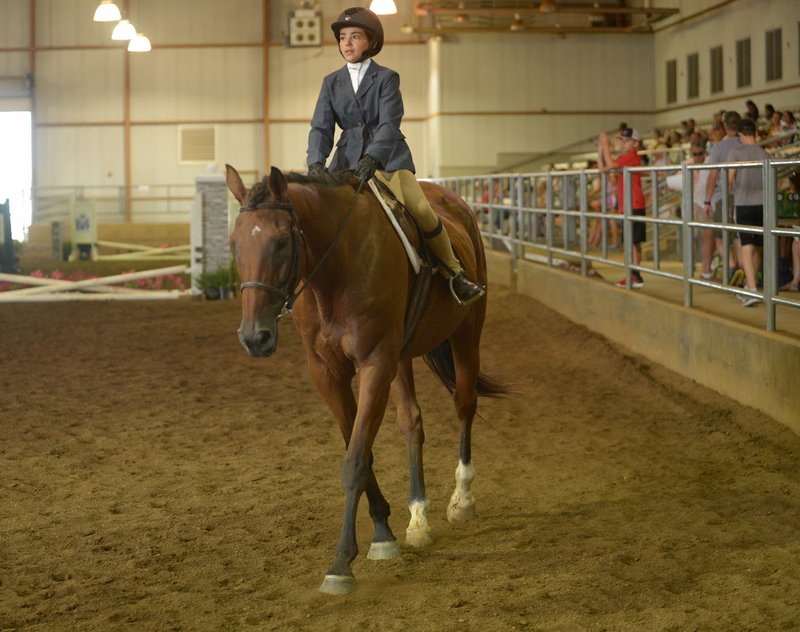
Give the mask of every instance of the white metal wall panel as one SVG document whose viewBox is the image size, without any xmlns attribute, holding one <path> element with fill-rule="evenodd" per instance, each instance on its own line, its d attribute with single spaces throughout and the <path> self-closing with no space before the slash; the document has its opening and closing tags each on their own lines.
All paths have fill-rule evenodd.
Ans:
<svg viewBox="0 0 800 632">
<path fill-rule="evenodd" d="M 92 19 L 99 0 L 36 0 L 36 44 L 40 47 L 85 46 L 107 46 L 111 44 L 110 36 L 115 23 L 97 23 Z"/>
<path fill-rule="evenodd" d="M 71 186 L 75 185 L 98 186 L 119 186 L 124 182 L 123 147 L 123 132 L 121 127 L 113 126 L 80 126 L 76 127 L 50 127 L 38 128 L 35 142 L 36 164 L 36 181 L 41 186 Z"/>
<path fill-rule="evenodd" d="M 131 155 L 136 168 L 133 176 L 134 184 L 161 185 L 189 182 L 194 182 L 194 177 L 200 175 L 208 175 L 207 164 L 181 164 L 179 158 L 178 125 L 136 125 L 131 128 Z M 217 136 L 217 155 L 216 171 L 221 174 L 225 161 L 245 170 L 260 168 L 263 163 L 263 124 L 217 124 L 216 128 Z"/>
<path fill-rule="evenodd" d="M 100 49 L 96 50 L 68 50 L 46 51 L 38 53 L 35 81 L 36 99 L 36 123 L 74 123 L 121 122 L 123 118 L 123 50 Z"/>
<path fill-rule="evenodd" d="M 138 29 L 148 35 L 154 44 L 203 44 L 241 42 L 258 43 L 262 42 L 262 0 L 137 0 L 131 2 L 131 18 Z"/>
<path fill-rule="evenodd" d="M 0 52 L 0 78 L 7 77 L 18 77 L 23 76 L 30 71 L 30 57 L 28 53 L 24 52 Z"/>
<path fill-rule="evenodd" d="M 294 170 L 304 172 L 306 168 L 306 153 L 309 124 L 304 122 L 290 124 L 277 124 L 270 125 L 270 164 L 286 171 Z M 260 172 L 264 170 L 260 165 L 256 165 Z"/>
<path fill-rule="evenodd" d="M 29 17 L 29 0 L 3 0 L 0 4 L 0 48 L 4 48 L 25 47 L 29 45 L 29 32 L 30 28 Z"/>
<path fill-rule="evenodd" d="M 256 48 L 217 48 L 203 49 L 185 48 L 156 50 L 149 53 L 131 56 L 131 116 L 133 121 L 181 121 L 241 119 L 262 119 L 262 90 L 263 80 L 261 50 Z"/>
<path fill-rule="evenodd" d="M 545 109 L 552 110 L 651 110 L 654 104 L 651 88 L 653 62 L 652 41 L 649 37 L 571 35 L 562 40 L 545 36 L 472 35 L 459 37 L 458 44 L 441 43 L 441 111 L 520 111 Z"/>
</svg>

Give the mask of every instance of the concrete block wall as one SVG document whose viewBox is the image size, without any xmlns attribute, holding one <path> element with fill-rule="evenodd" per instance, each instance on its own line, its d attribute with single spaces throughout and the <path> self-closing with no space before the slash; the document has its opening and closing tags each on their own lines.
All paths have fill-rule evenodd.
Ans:
<svg viewBox="0 0 800 632">
<path fill-rule="evenodd" d="M 608 284 L 557 269 L 522 261 L 515 268 L 509 255 L 487 251 L 487 266 L 490 281 L 509 287 L 513 291 L 532 297 L 567 317 L 644 357 L 741 403 L 756 408 L 800 434 L 800 392 L 797 381 L 800 368 L 800 342 L 791 338 L 746 326 L 649 296 L 619 290 Z"/>
<path fill-rule="evenodd" d="M 202 261 L 202 272 L 212 272 L 220 268 L 227 268 L 230 264 L 231 253 L 229 244 L 228 223 L 228 190 L 223 176 L 196 177 L 196 189 L 202 202 L 202 240 L 203 244 Z"/>
</svg>

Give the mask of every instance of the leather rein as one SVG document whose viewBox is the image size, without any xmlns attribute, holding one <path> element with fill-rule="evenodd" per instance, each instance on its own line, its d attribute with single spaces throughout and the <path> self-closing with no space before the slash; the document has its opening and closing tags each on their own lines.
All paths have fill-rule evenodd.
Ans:
<svg viewBox="0 0 800 632">
<path fill-rule="evenodd" d="M 357 188 L 348 210 L 338 225 L 336 233 L 331 243 L 316 264 L 298 291 L 294 291 L 299 281 L 299 250 L 298 243 L 301 238 L 305 242 L 294 206 L 291 202 L 264 202 L 253 205 L 240 207 L 239 212 L 255 211 L 264 209 L 285 211 L 289 213 L 291 225 L 291 243 L 292 249 L 290 270 L 286 280 L 280 288 L 257 280 L 247 280 L 240 283 L 240 291 L 250 288 L 263 290 L 280 298 L 283 302 L 281 313 L 276 317 L 276 321 L 291 313 L 294 304 L 297 299 L 308 286 L 313 277 L 330 254 L 339 240 L 355 206 L 356 201 L 366 181 L 362 180 Z"/>
</svg>

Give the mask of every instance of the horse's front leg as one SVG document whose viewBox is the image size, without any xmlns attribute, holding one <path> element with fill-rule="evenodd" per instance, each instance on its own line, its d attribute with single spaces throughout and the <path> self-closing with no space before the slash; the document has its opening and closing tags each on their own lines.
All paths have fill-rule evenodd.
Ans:
<svg viewBox="0 0 800 632">
<path fill-rule="evenodd" d="M 428 499 L 426 495 L 423 468 L 423 451 L 424 435 L 422 415 L 416 397 L 411 359 L 399 362 L 397 375 L 392 383 L 391 396 L 397 407 L 397 420 L 408 447 L 410 491 L 409 501 L 410 521 L 406 531 L 406 544 L 415 547 L 423 547 L 432 543 L 433 537 L 427 518 Z"/>
<path fill-rule="evenodd" d="M 350 566 L 358 553 L 356 537 L 356 518 L 358 503 L 370 480 L 372 446 L 383 418 L 388 398 L 389 388 L 395 368 L 371 366 L 361 370 L 359 388 L 358 409 L 342 467 L 342 480 L 345 496 L 344 513 L 342 529 L 334 561 L 320 587 L 320 591 L 331 594 L 348 594 L 354 590 L 354 577 Z"/>
<path fill-rule="evenodd" d="M 333 371 L 314 354 L 310 352 L 308 358 L 312 378 L 326 403 L 333 413 L 341 430 L 346 450 L 349 445 L 355 421 L 357 406 L 351 386 L 353 374 L 342 370 L 343 375 Z M 380 489 L 372 467 L 374 458 L 370 455 L 368 478 L 365 491 L 369 502 L 369 511 L 375 526 L 372 544 L 368 553 L 368 558 L 374 560 L 391 559 L 400 555 L 400 548 L 389 526 L 390 507 Z"/>
</svg>

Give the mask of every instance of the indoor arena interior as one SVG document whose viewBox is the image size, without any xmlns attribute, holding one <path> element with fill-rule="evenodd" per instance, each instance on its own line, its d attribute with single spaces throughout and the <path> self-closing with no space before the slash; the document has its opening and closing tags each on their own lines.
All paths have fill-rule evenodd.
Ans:
<svg viewBox="0 0 800 632">
<path fill-rule="evenodd" d="M 800 2 L 786 0 L 1 0 L 0 25 L 0 631 L 458 631 L 623 632 L 800 630 L 800 122 Z M 439 255 L 443 237 L 453 260 Z"/>
</svg>

